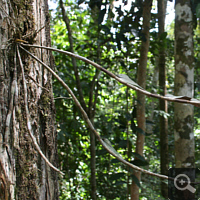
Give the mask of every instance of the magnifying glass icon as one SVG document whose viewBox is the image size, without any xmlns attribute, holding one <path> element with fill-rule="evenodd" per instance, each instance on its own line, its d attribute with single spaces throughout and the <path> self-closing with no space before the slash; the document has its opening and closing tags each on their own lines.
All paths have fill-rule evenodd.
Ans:
<svg viewBox="0 0 200 200">
<path fill-rule="evenodd" d="M 193 193 L 195 193 L 196 189 L 190 185 L 190 179 L 187 175 L 183 174 L 180 174 L 176 176 L 174 180 L 174 184 L 177 189 L 180 190 L 186 190 L 186 189 Z M 186 185 L 183 187 L 181 187 L 177 185 L 177 181 L 180 185 Z M 185 180 L 186 178 L 186 182 Z M 183 178 L 180 178 L 181 177 Z"/>
</svg>

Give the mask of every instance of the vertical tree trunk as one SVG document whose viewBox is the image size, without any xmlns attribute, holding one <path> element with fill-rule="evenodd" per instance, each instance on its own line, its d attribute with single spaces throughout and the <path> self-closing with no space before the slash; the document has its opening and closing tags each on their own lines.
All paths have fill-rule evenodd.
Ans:
<svg viewBox="0 0 200 200">
<path fill-rule="evenodd" d="M 137 75 L 138 83 L 141 87 L 145 88 L 146 86 L 146 75 L 147 57 L 149 49 L 149 32 L 150 26 L 151 12 L 152 0 L 146 0 L 144 1 L 143 10 L 143 20 L 142 33 L 144 36 L 141 45 L 140 54 L 139 65 Z M 137 95 L 137 102 L 138 100 L 137 107 L 137 121 L 138 127 L 145 131 L 145 126 L 146 122 L 145 117 L 145 95 L 142 94 L 138 92 Z M 143 155 L 143 149 L 145 137 L 142 133 L 137 133 L 136 149 L 136 153 Z M 131 187 L 131 199 L 134 200 L 139 200 L 139 188 L 135 183 L 133 180 Z M 135 176 L 140 180 L 141 176 L 141 172 L 135 172 Z"/>
<path fill-rule="evenodd" d="M 81 85 L 79 74 L 79 72 L 77 66 L 76 58 L 72 57 L 71 60 L 72 58 L 72 63 L 74 70 L 75 77 L 77 90 L 78 90 L 79 98 L 79 102 L 80 100 L 81 105 L 86 112 L 87 110 L 87 109 L 84 99 L 82 90 Z M 63 22 L 64 20 L 68 33 L 68 37 L 70 45 L 70 50 L 73 54 L 74 53 L 73 40 L 72 30 L 70 25 L 70 21 L 66 13 L 64 5 L 62 0 L 59 1 L 59 2 L 62 14 Z"/>
<path fill-rule="evenodd" d="M 29 199 L 42 200 L 53 200 L 58 199 L 58 190 L 57 173 L 50 168 L 37 152 L 28 131 L 27 125 L 27 116 L 25 110 L 25 102 L 24 100 L 25 90 L 23 85 L 22 72 L 16 50 L 15 39 L 21 39 L 25 40 L 29 43 L 34 43 L 46 46 L 50 46 L 50 35 L 48 6 L 46 0 L 22 0 L 16 1 L 4 0 L 0 0 L 0 92 L 0 182 L 0 195 L 1 199 L 10 200 L 14 199 L 25 200 Z M 51 74 L 39 64 L 31 59 L 27 54 L 20 50 L 23 65 L 27 88 L 28 109 L 30 114 L 30 118 L 29 129 L 32 128 L 32 133 L 35 137 L 41 149 L 51 163 L 55 165 L 57 163 L 56 132 L 54 124 L 55 122 L 55 114 L 52 91 Z M 47 64 L 52 66 L 52 58 L 51 54 L 45 50 L 40 50 L 36 49 L 33 53 Z M 38 33 L 34 31 L 39 29 L 43 27 Z"/>
<path fill-rule="evenodd" d="M 169 164 L 168 147 L 168 120 L 165 116 L 160 116 L 160 148 L 161 174 L 166 175 L 168 175 Z M 159 65 L 159 82 L 160 94 L 164 96 L 166 95 L 166 83 L 165 85 L 166 80 L 165 59 L 165 42 L 160 39 L 159 54 L 158 67 Z M 158 0 L 158 19 L 159 31 L 159 35 L 160 37 L 164 33 L 165 25 L 166 2 L 165 0 L 164 0 Z M 161 192 L 163 196 L 163 197 L 167 198 L 168 196 L 168 188 L 166 184 L 162 181 L 161 184 Z M 164 101 L 160 99 L 160 110 L 161 110 L 167 113 L 168 112 L 167 105 L 167 101 Z"/>
<path fill-rule="evenodd" d="M 175 95 L 181 95 L 191 97 L 193 97 L 194 85 L 194 64 L 193 41 L 193 28 L 192 21 L 193 23 L 191 4 L 191 0 L 176 0 L 175 5 Z M 195 149 L 194 142 L 193 119 L 193 105 L 175 103 L 175 128 L 175 163 L 177 168 L 183 168 L 194 167 L 195 163 Z"/>
<path fill-rule="evenodd" d="M 97 195 L 96 190 L 97 190 L 96 177 L 96 144 L 95 137 L 94 133 L 90 131 L 90 141 L 91 163 L 91 198 L 92 200 L 96 200 L 97 199 Z M 93 80 L 91 83 L 91 87 L 89 97 L 88 116 L 92 123 L 94 123 L 94 116 L 96 108 L 94 96 L 93 97 L 96 81 L 95 79 L 97 79 L 99 72 L 99 70 L 96 70 L 95 77 L 94 75 Z M 100 0 L 94 1 L 90 0 L 90 4 L 89 5 L 91 9 L 91 16 L 93 19 L 97 27 L 97 31 L 99 32 L 99 28 L 98 21 L 99 13 L 101 9 L 101 5 L 102 1 Z M 99 34 L 98 32 L 97 45 L 97 57 L 96 59 L 99 64 L 100 64 L 100 60 L 101 54 L 100 49 L 99 38 Z"/>
<path fill-rule="evenodd" d="M 100 72 L 97 69 L 90 86 L 89 97 L 89 102 L 87 106 L 86 103 L 85 103 L 81 86 L 80 82 L 79 73 L 77 67 L 76 59 L 72 57 L 72 64 L 73 64 L 76 81 L 76 85 L 78 92 L 80 102 L 82 106 L 87 113 L 88 116 L 92 123 L 94 123 L 94 118 L 96 107 L 97 90 L 96 92 L 95 90 L 95 86 L 97 82 L 98 76 Z M 90 190 L 91 198 L 92 200 L 96 200 L 96 150 L 96 146 L 95 135 L 88 129 L 90 133 L 90 153 L 91 157 L 90 161 L 91 167 L 91 177 L 90 181 L 91 185 L 91 192 Z M 70 45 L 70 51 L 74 53 L 72 31 L 70 25 L 70 21 L 65 10 L 64 4 L 62 0 L 59 0 L 62 13 L 63 19 L 66 25 L 68 33 L 68 37 Z M 91 8 L 91 15 L 96 25 L 98 25 L 98 17 L 101 6 L 101 1 L 97 2 L 90 1 L 92 2 L 89 4 Z M 100 62 L 100 46 L 98 41 L 97 52 L 97 57 L 96 59 L 99 64 Z M 99 40 L 99 37 L 96 39 Z M 99 6 L 95 5 L 98 4 Z"/>
</svg>

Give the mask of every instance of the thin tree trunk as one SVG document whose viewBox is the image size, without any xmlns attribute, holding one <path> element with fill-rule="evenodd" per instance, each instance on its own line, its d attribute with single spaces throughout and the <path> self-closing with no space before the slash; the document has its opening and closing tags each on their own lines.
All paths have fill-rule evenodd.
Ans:
<svg viewBox="0 0 200 200">
<path fill-rule="evenodd" d="M 80 100 L 82 106 L 87 113 L 89 118 L 93 124 L 96 107 L 95 103 L 96 101 L 96 95 L 97 93 L 94 95 L 96 80 L 97 78 L 98 80 L 99 70 L 96 70 L 95 77 L 94 75 L 93 80 L 91 83 L 91 87 L 89 95 L 89 103 L 87 107 L 84 99 L 80 82 L 80 78 L 79 78 L 77 66 L 76 59 L 72 57 L 72 62 L 76 79 L 76 85 L 77 87 Z M 90 133 L 90 148 L 91 160 L 90 158 L 91 166 L 91 198 L 92 200 L 96 200 L 96 151 L 95 146 L 96 148 L 95 140 L 95 136 L 91 131 Z M 68 36 L 70 45 L 70 49 L 72 53 L 74 53 L 73 44 L 72 29 L 71 31 L 70 21 L 66 13 L 63 2 L 64 1 L 60 0 L 60 6 L 62 11 L 63 19 L 66 25 L 68 32 Z M 98 62 L 100 58 L 100 48 L 98 44 L 97 57 Z M 92 8 L 96 10 L 96 7 Z M 94 14 L 95 16 L 98 12 Z M 93 19 L 96 20 L 96 19 L 97 18 Z"/>
<path fill-rule="evenodd" d="M 192 98 L 194 91 L 194 63 L 193 40 L 193 18 L 190 0 L 176 0 L 175 5 L 175 95 L 180 95 L 187 96 Z M 175 123 L 174 131 L 175 137 L 175 160 L 176 168 L 191 168 L 195 166 L 195 158 L 194 133 L 193 128 L 194 124 L 193 119 L 194 112 L 193 109 L 193 105 L 174 103 L 175 113 L 174 112 L 175 117 L 174 119 Z"/>
<path fill-rule="evenodd" d="M 168 175 L 169 164 L 168 145 L 168 120 L 165 116 L 160 116 L 160 150 L 161 174 L 166 175 Z M 160 39 L 159 56 L 158 64 L 159 68 L 159 82 L 160 94 L 164 96 L 166 95 L 166 80 L 165 59 L 165 42 Z M 166 1 L 164 0 L 158 0 L 158 17 L 159 33 L 159 37 L 161 37 L 164 32 L 165 26 L 165 21 L 166 5 Z M 163 197 L 168 198 L 168 188 L 166 184 L 162 180 L 161 185 L 161 192 L 163 196 Z M 164 101 L 160 99 L 160 110 L 161 110 L 167 113 L 168 111 L 167 105 L 167 101 Z"/>
<path fill-rule="evenodd" d="M 95 137 L 94 133 L 90 132 L 90 140 L 91 146 L 90 144 L 91 158 L 91 196 L 92 200 L 96 200 L 97 199 L 96 192 L 97 187 L 96 184 L 96 151 L 95 147 L 96 147 Z M 99 39 L 99 32 L 98 19 L 99 13 L 101 9 L 101 1 L 94 1 L 90 0 L 89 7 L 90 5 L 91 11 L 91 16 L 97 26 L 98 37 L 97 40 L 97 59 L 96 57 L 97 63 L 99 63 L 100 65 L 101 59 L 100 61 L 101 55 Z M 91 82 L 91 86 L 89 100 L 89 110 L 88 115 L 92 123 L 94 123 L 94 118 L 96 107 L 96 100 L 98 91 L 97 90 L 94 96 L 94 92 L 95 86 L 96 84 L 100 74 L 99 70 L 96 70 L 95 76 L 93 77 L 93 81 Z"/>
<path fill-rule="evenodd" d="M 25 40 L 29 43 L 35 43 L 46 46 L 50 46 L 50 35 L 48 6 L 46 0 L 26 0 L 13 1 L 5 0 L 0 0 L 0 24 L 1 28 L 0 33 L 0 125 L 0 187 L 0 199 L 9 200 L 17 199 L 24 200 L 30 199 L 41 200 L 53 200 L 58 199 L 58 190 L 57 173 L 50 168 L 37 152 L 29 133 L 27 126 L 27 115 L 25 111 L 26 101 L 24 100 L 25 90 L 22 77 L 22 72 L 16 50 L 16 43 L 13 42 L 17 39 L 21 39 Z M 56 134 L 56 130 L 54 125 L 55 121 L 55 114 L 52 89 L 51 74 L 40 65 L 27 56 L 24 52 L 20 51 L 23 64 L 27 88 L 28 109 L 30 114 L 30 118 L 29 129 L 32 128 L 32 133 L 36 138 L 37 142 L 43 152 L 52 164 L 56 165 L 57 161 Z M 35 50 L 34 54 L 48 64 L 52 66 L 52 54 L 44 50 Z M 41 29 L 40 31 L 34 31 Z"/>
<path fill-rule="evenodd" d="M 85 111 L 87 111 L 87 108 L 85 103 L 83 94 L 82 90 L 81 85 L 79 74 L 79 71 L 78 71 L 76 59 L 74 57 L 70 58 L 72 59 L 72 63 L 74 70 L 75 77 L 76 81 L 77 91 L 78 89 L 79 99 L 81 104 Z M 63 2 L 64 1 L 60 0 L 60 5 L 62 13 L 63 18 L 63 22 L 64 21 L 67 28 L 68 33 L 68 37 L 70 45 L 70 50 L 73 54 L 74 52 L 73 41 L 72 32 L 70 24 L 70 21 L 66 13 Z"/>
<path fill-rule="evenodd" d="M 181 96 L 193 97 L 194 89 L 194 58 L 193 35 L 193 17 L 191 5 L 191 0 L 176 0 L 175 3 L 175 90 L 174 95 Z M 194 126 L 194 120 L 193 122 L 194 114 L 194 110 L 193 105 L 186 104 L 174 103 L 174 121 L 175 153 L 175 164 L 176 168 L 195 168 L 195 153 Z M 181 191 L 177 190 L 177 194 L 182 197 L 187 196 L 187 199 L 195 199 L 195 194 L 190 192 L 188 194 L 188 190 Z M 194 174 L 191 173 L 189 178 L 194 181 Z"/>
<path fill-rule="evenodd" d="M 146 74 L 147 58 L 149 47 L 149 32 L 150 26 L 151 12 L 152 0 L 146 0 L 144 1 L 143 10 L 143 20 L 142 33 L 144 37 L 141 44 L 140 54 L 139 65 L 137 75 L 138 83 L 141 87 L 145 88 L 146 86 Z M 138 100 L 137 107 L 137 121 L 138 127 L 145 131 L 145 122 L 146 124 L 145 115 L 145 95 L 142 94 L 138 92 L 137 95 L 137 102 Z M 145 138 L 144 134 L 138 133 L 137 134 L 136 149 L 136 153 L 143 155 L 143 149 Z M 131 199 L 134 200 L 139 200 L 139 187 L 136 185 L 134 181 L 132 181 L 131 190 Z M 134 174 L 138 179 L 139 181 L 141 178 L 141 173 L 139 172 L 135 172 Z"/>
</svg>

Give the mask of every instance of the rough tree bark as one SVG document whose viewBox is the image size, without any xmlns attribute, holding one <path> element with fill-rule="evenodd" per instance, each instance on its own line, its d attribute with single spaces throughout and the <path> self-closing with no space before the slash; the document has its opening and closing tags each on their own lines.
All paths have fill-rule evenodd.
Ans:
<svg viewBox="0 0 200 200">
<path fill-rule="evenodd" d="M 145 89 L 146 85 L 146 74 L 147 58 L 149 47 L 149 32 L 150 26 L 151 12 L 152 0 L 146 0 L 144 1 L 143 10 L 143 19 L 142 32 L 143 36 L 144 36 L 141 44 L 140 55 L 138 70 L 137 75 L 137 81 L 139 85 Z M 137 121 L 138 127 L 145 131 L 145 126 L 146 122 L 145 115 L 145 95 L 138 92 L 137 95 L 137 102 L 138 100 L 137 107 Z M 143 150 L 145 137 L 144 134 L 138 133 L 137 134 L 136 149 L 136 153 L 143 155 Z M 134 200 L 139 200 L 139 188 L 135 183 L 133 180 L 131 187 L 131 199 Z M 141 178 L 141 172 L 135 172 L 134 174 L 138 179 L 139 181 Z"/>
<path fill-rule="evenodd" d="M 175 3 L 175 95 L 187 96 L 192 98 L 194 90 L 194 63 L 193 40 L 193 23 L 191 4 L 191 0 L 176 0 Z M 195 163 L 195 152 L 193 124 L 193 105 L 175 103 L 174 106 L 175 110 L 174 111 L 175 116 L 174 120 L 175 124 L 174 130 L 175 138 L 175 160 L 176 168 L 183 168 L 194 167 Z"/>
<path fill-rule="evenodd" d="M 50 35 L 48 6 L 46 0 L 17 0 L 0 0 L 0 93 L 0 183 L 0 199 L 8 200 L 13 199 L 25 200 L 29 199 L 42 200 L 58 199 L 58 191 L 57 172 L 53 171 L 44 161 L 38 153 L 30 137 L 26 123 L 27 117 L 25 110 L 24 91 L 22 76 L 22 72 L 19 63 L 19 59 L 16 52 L 16 39 L 21 39 L 25 40 L 29 43 L 34 43 L 46 46 L 50 46 Z M 32 133 L 35 137 L 43 152 L 52 164 L 56 165 L 57 161 L 56 134 L 56 130 L 54 125 L 55 114 L 52 91 L 51 74 L 39 64 L 33 60 L 24 52 L 20 51 L 22 59 L 27 87 L 28 108 L 30 113 L 30 119 L 33 132 Z M 52 58 L 51 54 L 45 50 L 34 50 L 30 49 L 34 54 L 50 66 L 52 66 Z M 42 26 L 44 28 L 39 31 Z"/>
</svg>

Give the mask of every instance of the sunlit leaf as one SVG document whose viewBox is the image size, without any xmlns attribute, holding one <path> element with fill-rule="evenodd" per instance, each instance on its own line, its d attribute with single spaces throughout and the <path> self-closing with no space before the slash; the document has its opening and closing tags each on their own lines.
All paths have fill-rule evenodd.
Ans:
<svg viewBox="0 0 200 200">
<path fill-rule="evenodd" d="M 167 94 L 166 97 L 168 97 L 172 99 L 180 99 L 184 100 L 193 101 L 200 103 L 200 101 L 196 99 L 186 96 L 176 96 L 169 94 Z"/>
<path fill-rule="evenodd" d="M 144 89 L 137 84 L 137 83 L 132 80 L 125 74 L 119 74 L 118 77 L 123 81 L 130 84 L 142 89 Z"/>
<path fill-rule="evenodd" d="M 166 97 L 169 97 L 175 99 L 180 99 L 187 100 L 191 100 L 191 97 L 183 96 L 176 96 L 169 94 L 167 94 Z"/>
<path fill-rule="evenodd" d="M 109 149 L 111 151 L 117 155 L 118 156 L 122 158 L 120 154 L 115 150 L 110 142 L 107 138 L 104 138 L 104 141 L 106 145 Z"/>
</svg>

